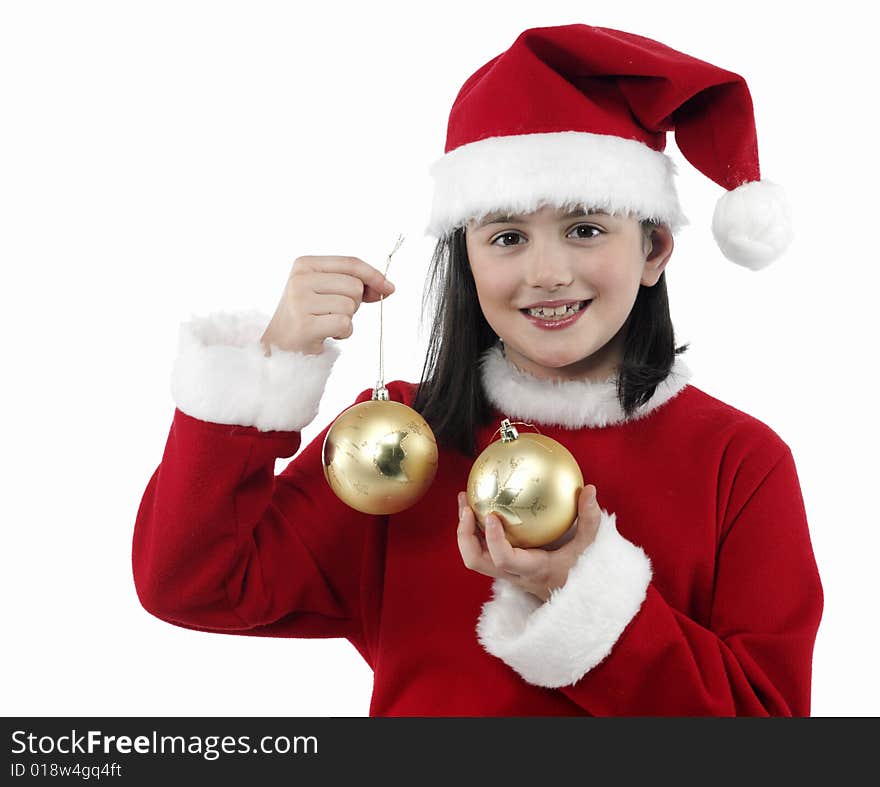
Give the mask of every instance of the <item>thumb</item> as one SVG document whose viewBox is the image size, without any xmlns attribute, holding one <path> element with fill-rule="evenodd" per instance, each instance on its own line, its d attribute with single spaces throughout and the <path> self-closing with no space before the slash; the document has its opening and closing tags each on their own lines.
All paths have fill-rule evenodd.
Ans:
<svg viewBox="0 0 880 787">
<path fill-rule="evenodd" d="M 587 484 L 581 491 L 578 503 L 579 515 L 583 514 L 587 514 L 595 508 L 598 508 L 597 495 L 597 490 L 594 484 Z"/>
<path fill-rule="evenodd" d="M 590 484 L 583 488 L 578 503 L 578 515 L 579 519 L 578 538 L 580 545 L 585 547 L 594 540 L 601 518 L 601 510 L 597 498 L 597 491 L 595 485 Z"/>
<path fill-rule="evenodd" d="M 362 301 L 368 303 L 377 302 L 384 298 L 386 298 L 395 291 L 394 285 L 387 279 L 383 277 L 375 281 L 371 280 L 364 284 Z"/>
</svg>

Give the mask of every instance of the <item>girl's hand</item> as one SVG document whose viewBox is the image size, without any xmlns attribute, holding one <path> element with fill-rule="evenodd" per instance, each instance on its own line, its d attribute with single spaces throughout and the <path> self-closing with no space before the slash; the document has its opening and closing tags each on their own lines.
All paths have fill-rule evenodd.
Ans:
<svg viewBox="0 0 880 787">
<path fill-rule="evenodd" d="M 363 302 L 374 302 L 394 292 L 394 287 L 381 272 L 358 258 L 339 256 L 303 256 L 295 260 L 276 310 L 261 339 L 267 356 L 271 354 L 270 344 L 286 351 L 296 351 L 316 355 L 322 353 L 324 338 L 345 339 L 353 333 L 352 317 Z"/>
<path fill-rule="evenodd" d="M 506 539 L 501 521 L 493 513 L 487 517 L 485 537 L 479 530 L 474 513 L 468 506 L 465 491 L 458 494 L 459 513 L 458 544 L 463 561 L 466 567 L 488 576 L 505 579 L 544 601 L 549 599 L 551 591 L 564 586 L 569 572 L 585 549 L 594 541 L 600 523 L 601 513 L 596 497 L 596 486 L 588 485 L 581 489 L 578 500 L 578 516 L 570 529 L 563 537 L 547 547 L 527 549 L 513 547 Z M 560 548 L 552 549 L 553 545 L 563 541 L 568 535 L 568 540 Z"/>
</svg>

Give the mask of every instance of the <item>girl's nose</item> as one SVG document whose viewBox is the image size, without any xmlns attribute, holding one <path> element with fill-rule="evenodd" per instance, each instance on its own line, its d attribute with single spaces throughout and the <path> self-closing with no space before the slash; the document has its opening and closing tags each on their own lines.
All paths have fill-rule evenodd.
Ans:
<svg viewBox="0 0 880 787">
<path fill-rule="evenodd" d="M 573 280 L 572 270 L 563 253 L 546 248 L 535 248 L 526 263 L 526 277 L 528 285 L 537 288 L 550 290 L 570 285 Z"/>
</svg>

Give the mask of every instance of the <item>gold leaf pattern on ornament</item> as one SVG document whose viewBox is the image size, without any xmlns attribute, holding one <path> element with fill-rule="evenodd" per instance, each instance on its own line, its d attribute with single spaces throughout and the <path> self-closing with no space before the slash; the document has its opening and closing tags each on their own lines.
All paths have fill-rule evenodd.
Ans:
<svg viewBox="0 0 880 787">
<path fill-rule="evenodd" d="M 424 431 L 420 425 L 416 421 L 412 420 L 405 423 L 406 430 L 420 436 L 424 436 Z"/>
<path fill-rule="evenodd" d="M 499 480 L 498 469 L 493 470 L 490 474 L 483 476 L 483 482 L 478 491 L 478 499 L 475 504 L 475 508 L 480 515 L 485 516 L 492 512 L 502 515 L 509 525 L 521 525 L 524 521 L 521 513 L 528 510 L 533 517 L 537 511 L 544 510 L 546 506 L 539 495 L 526 504 L 517 504 L 525 489 L 524 485 L 520 485 L 514 477 L 517 466 L 521 463 L 522 459 L 511 459 L 509 463 L 510 469 L 503 481 Z M 530 479 L 534 481 L 540 479 Z"/>
</svg>

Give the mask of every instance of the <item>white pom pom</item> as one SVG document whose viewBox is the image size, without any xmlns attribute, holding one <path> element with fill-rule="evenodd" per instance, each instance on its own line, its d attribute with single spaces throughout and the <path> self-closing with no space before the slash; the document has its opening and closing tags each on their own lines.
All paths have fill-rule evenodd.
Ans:
<svg viewBox="0 0 880 787">
<path fill-rule="evenodd" d="M 712 223 L 712 232 L 721 251 L 729 260 L 752 270 L 759 270 L 767 266 L 781 255 L 789 245 L 793 237 L 790 207 L 785 192 L 781 186 L 765 180 L 746 183 L 724 194 L 716 205 Z"/>
</svg>

